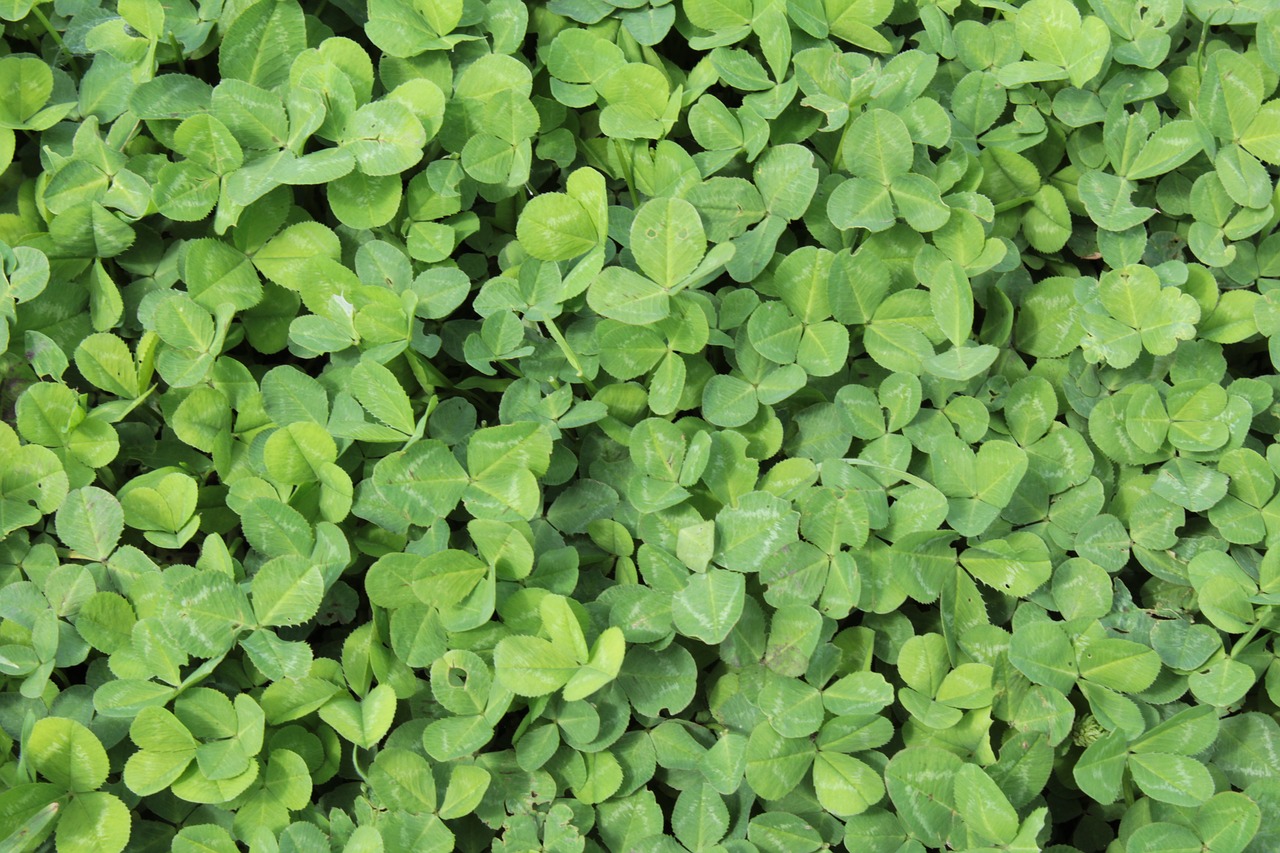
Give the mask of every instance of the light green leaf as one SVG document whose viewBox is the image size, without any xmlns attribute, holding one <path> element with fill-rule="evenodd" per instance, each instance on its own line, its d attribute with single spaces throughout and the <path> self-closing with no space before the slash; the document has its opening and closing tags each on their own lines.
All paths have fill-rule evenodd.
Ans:
<svg viewBox="0 0 1280 853">
<path fill-rule="evenodd" d="M 668 291 L 692 273 L 701 261 L 706 251 L 706 240 L 702 224 L 696 208 L 684 199 L 669 198 L 649 200 L 637 210 L 630 232 L 630 246 L 641 271 Z"/>
<path fill-rule="evenodd" d="M 694 575 L 686 587 L 672 598 L 671 611 L 676 629 L 682 634 L 712 645 L 722 642 L 741 616 L 745 598 L 745 577 L 740 573 L 712 568 L 704 573 Z"/>
<path fill-rule="evenodd" d="M 494 652 L 494 663 L 496 680 L 513 693 L 524 696 L 540 696 L 553 692 L 568 683 L 578 670 L 579 664 L 570 654 L 541 638 L 529 636 L 511 636 L 500 641 Z"/>
<path fill-rule="evenodd" d="M 79 794 L 94 791 L 105 782 L 109 770 L 107 754 L 97 736 L 79 722 L 61 717 L 47 717 L 36 722 L 27 739 L 25 755 L 32 769 L 42 777 L 70 793 Z"/>
<path fill-rule="evenodd" d="M 96 487 L 89 486 L 69 493 L 56 513 L 56 525 L 59 538 L 69 547 L 83 558 L 100 562 L 106 560 L 116 548 L 123 530 L 124 514 L 119 502 L 109 493 Z"/>
</svg>

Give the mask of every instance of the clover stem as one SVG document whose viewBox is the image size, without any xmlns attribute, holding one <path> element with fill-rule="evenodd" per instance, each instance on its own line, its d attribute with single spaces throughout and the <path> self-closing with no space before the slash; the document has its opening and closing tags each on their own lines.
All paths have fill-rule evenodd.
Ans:
<svg viewBox="0 0 1280 853">
<path fill-rule="evenodd" d="M 352 767 L 354 771 L 361 780 L 368 783 L 368 775 L 365 768 L 365 762 L 361 759 L 371 751 L 357 747 L 352 750 Z"/>
<path fill-rule="evenodd" d="M 586 377 L 584 369 L 578 356 L 561 332 L 553 319 L 548 318 L 542 322 L 550 335 L 575 371 L 578 377 L 582 379 L 586 389 L 594 395 L 597 389 L 592 381 Z"/>
<path fill-rule="evenodd" d="M 624 157 L 621 142 L 615 139 L 613 143 L 633 205 L 634 208 L 639 206 L 638 195 L 634 183 L 634 179 L 633 158 L 629 155 Z"/>
<path fill-rule="evenodd" d="M 845 139 L 855 118 L 863 111 L 867 104 L 867 99 L 859 98 L 848 105 L 848 115 L 840 133 L 840 137 L 834 154 L 832 158 L 832 172 L 845 171 L 845 165 L 843 161 L 843 148 Z"/>
<path fill-rule="evenodd" d="M 1264 613 L 1259 617 L 1245 634 L 1233 644 L 1230 657 L 1235 658 L 1237 654 L 1244 651 L 1257 635 L 1261 629 L 1267 626 L 1274 611 L 1274 606 L 1267 606 Z"/>
<path fill-rule="evenodd" d="M 43 28 L 52 39 L 58 47 L 60 52 L 64 53 L 68 58 L 69 62 L 76 71 L 79 72 L 79 65 L 77 59 L 67 48 L 61 36 L 51 24 L 49 20 L 38 5 L 32 5 L 31 11 Z"/>
<path fill-rule="evenodd" d="M 418 353 L 408 350 L 405 355 L 411 370 L 424 390 L 430 390 L 441 387 L 451 389 L 455 388 L 454 384 L 427 360 Z"/>
<path fill-rule="evenodd" d="M 1210 13 L 1207 20 L 1203 21 L 1195 54 L 1195 61 L 1197 71 L 1202 78 L 1204 69 L 1203 57 L 1209 31 L 1212 24 L 1213 13 Z"/>
<path fill-rule="evenodd" d="M 185 58 L 183 51 L 174 34 L 170 32 L 169 39 L 169 44 L 174 50 L 176 55 L 178 68 L 180 72 L 185 73 L 186 69 Z"/>
<path fill-rule="evenodd" d="M 116 150 L 123 152 L 124 148 L 129 144 L 136 135 L 141 126 L 141 120 L 135 120 L 129 131 L 121 141 L 120 141 Z"/>
<path fill-rule="evenodd" d="M 836 147 L 832 162 L 832 172 L 844 171 L 843 157 L 842 156 L 844 142 L 853 120 L 852 109 L 841 131 L 840 137 Z"/>
<path fill-rule="evenodd" d="M 173 698 L 177 697 L 209 676 L 225 658 L 231 648 L 226 650 L 206 661 L 199 667 L 190 673 L 175 690 Z M 233 634 L 233 639 L 239 636 L 239 629 Z"/>
<path fill-rule="evenodd" d="M 904 471 L 882 464 L 856 458 L 843 458 L 841 461 L 857 466 L 876 468 L 896 475 L 905 482 L 921 488 L 938 491 L 937 487 L 923 479 Z"/>
<path fill-rule="evenodd" d="M 1009 200 L 994 205 L 994 212 L 999 213 L 1004 212 L 1034 201 L 1035 196 L 1026 196 Z"/>
<path fill-rule="evenodd" d="M 33 5 L 31 9 L 32 13 L 61 50 L 66 50 L 65 45 L 60 35 L 51 25 L 49 20 L 38 5 Z"/>
</svg>

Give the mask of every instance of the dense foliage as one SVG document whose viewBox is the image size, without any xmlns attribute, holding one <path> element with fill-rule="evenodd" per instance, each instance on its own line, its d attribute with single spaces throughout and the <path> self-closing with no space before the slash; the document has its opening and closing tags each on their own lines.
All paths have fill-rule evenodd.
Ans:
<svg viewBox="0 0 1280 853">
<path fill-rule="evenodd" d="M 448 0 L 0 0 L 0 407 L 0 850 L 61 852 L 710 851 L 905 853 L 928 850 L 1158 853 L 1271 853 L 1280 848 L 1280 550 L 1280 407 L 1280 195 L 1280 12 L 1273 0 Z"/>
</svg>

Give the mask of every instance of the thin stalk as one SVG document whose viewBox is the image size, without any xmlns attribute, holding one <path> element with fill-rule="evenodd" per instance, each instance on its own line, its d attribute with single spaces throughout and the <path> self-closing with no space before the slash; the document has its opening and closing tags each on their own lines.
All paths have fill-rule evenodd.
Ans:
<svg viewBox="0 0 1280 853">
<path fill-rule="evenodd" d="M 424 391 L 428 391 L 440 387 L 455 390 L 454 384 L 423 356 L 412 350 L 407 350 L 405 354 L 413 357 L 407 358 L 411 369 Z"/>
<path fill-rule="evenodd" d="M 186 68 L 185 57 L 183 51 L 174 34 L 170 33 L 168 41 L 170 46 L 174 49 L 176 55 L 178 68 L 181 73 L 186 73 Z"/>
<path fill-rule="evenodd" d="M 901 480 L 921 488 L 938 491 L 937 487 L 925 480 L 909 473 L 886 465 L 856 458 L 843 458 L 841 461 L 857 466 L 874 468 L 897 475 Z"/>
<path fill-rule="evenodd" d="M 1034 201 L 1035 196 L 1026 196 L 1009 200 L 994 205 L 994 212 L 999 213 L 1004 212 Z"/>
<path fill-rule="evenodd" d="M 1240 653 L 1244 651 L 1257 635 L 1262 628 L 1267 627 L 1274 610 L 1272 606 L 1267 606 L 1265 612 L 1259 617 L 1245 634 L 1233 644 L 1230 657 L 1234 658 Z"/>
<path fill-rule="evenodd" d="M 33 5 L 31 9 L 32 14 L 35 16 L 49 36 L 54 40 L 60 50 L 66 51 L 65 43 L 58 32 L 52 27 L 50 21 L 40 8 L 39 5 Z"/>
<path fill-rule="evenodd" d="M 543 321 L 545 327 L 579 377 L 583 382 L 584 386 L 594 395 L 597 389 L 592 381 L 586 377 L 584 369 L 578 356 L 553 320 L 549 318 Z"/>
<path fill-rule="evenodd" d="M 66 55 L 70 64 L 79 74 L 80 70 L 77 59 L 67 48 L 61 36 L 51 24 L 47 17 L 38 5 L 33 5 L 31 11 L 43 28 L 56 44 L 60 52 Z"/>
<path fill-rule="evenodd" d="M 843 148 L 844 142 L 854 118 L 852 107 L 850 113 L 841 131 L 839 140 L 836 146 L 832 161 L 832 172 L 839 172 L 844 170 L 843 155 Z"/>
<path fill-rule="evenodd" d="M 222 662 L 231 649 L 229 649 L 206 661 L 199 667 L 188 675 L 176 689 L 173 698 L 179 696 L 190 688 L 198 684 L 210 675 Z M 240 632 L 238 629 L 235 633 L 237 639 Z"/>
<path fill-rule="evenodd" d="M 634 208 L 639 206 L 638 194 L 635 185 L 634 176 L 633 159 L 629 154 L 624 158 L 622 145 L 620 141 L 615 139 L 613 143 L 623 174 Z"/>
<path fill-rule="evenodd" d="M 128 145 L 137 134 L 141 125 L 141 120 L 135 120 L 129 132 L 120 143 L 116 150 L 123 152 L 124 148 Z"/>
</svg>

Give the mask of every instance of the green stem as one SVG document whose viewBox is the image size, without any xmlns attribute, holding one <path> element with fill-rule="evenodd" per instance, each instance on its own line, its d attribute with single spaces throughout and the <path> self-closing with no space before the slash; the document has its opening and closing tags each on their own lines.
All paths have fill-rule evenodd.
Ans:
<svg viewBox="0 0 1280 853">
<path fill-rule="evenodd" d="M 414 434 L 405 442 L 401 449 L 407 449 L 424 437 L 426 429 L 426 425 L 439 403 L 439 397 L 433 393 L 429 399 L 423 415 L 419 420 L 416 425 Z"/>
<path fill-rule="evenodd" d="M 1238 640 L 1233 645 L 1230 655 L 1233 659 L 1240 653 L 1244 651 L 1257 635 L 1262 628 L 1266 627 L 1274 611 L 1274 606 L 1266 606 L 1264 611 L 1255 621 L 1249 630 Z"/>
<path fill-rule="evenodd" d="M 624 157 L 622 143 L 618 140 L 613 140 L 614 148 L 619 160 L 620 167 L 623 172 L 623 176 L 628 188 L 629 193 L 634 208 L 639 206 L 638 194 L 635 186 L 634 177 L 633 160 L 629 155 Z"/>
<path fill-rule="evenodd" d="M 173 699 L 179 696 L 189 688 L 199 683 L 209 676 L 225 658 L 230 649 L 206 661 L 198 668 L 188 675 L 176 689 Z M 237 639 L 240 631 L 236 631 Z"/>
<path fill-rule="evenodd" d="M 849 115 L 844 125 L 832 159 L 832 171 L 837 172 L 842 171 L 844 167 L 842 154 L 844 141 L 848 133 L 854 118 L 851 107 Z"/>
<path fill-rule="evenodd" d="M 843 155 L 843 144 L 854 120 L 860 113 L 866 105 L 867 101 L 863 98 L 858 98 L 848 104 L 848 115 L 840 133 L 840 137 L 832 158 L 832 172 L 838 172 L 844 170 Z"/>
<path fill-rule="evenodd" d="M 1008 200 L 995 205 L 993 210 L 997 213 L 1004 212 L 1034 201 L 1035 196 L 1025 196 L 1019 198 Z"/>
<path fill-rule="evenodd" d="M 185 57 L 183 51 L 174 34 L 170 32 L 169 39 L 169 44 L 174 50 L 176 55 L 178 67 L 180 72 L 185 73 L 186 71 Z"/>
<path fill-rule="evenodd" d="M 141 126 L 141 120 L 135 120 L 129 132 L 119 144 L 116 150 L 123 152 L 124 148 L 128 145 L 137 134 Z"/>
<path fill-rule="evenodd" d="M 61 50 L 66 51 L 65 44 L 59 33 L 52 27 L 49 20 L 38 5 L 33 5 L 31 9 L 32 13 Z"/>
<path fill-rule="evenodd" d="M 1203 57 L 1210 28 L 1213 26 L 1212 21 L 1214 14 L 1210 13 L 1208 19 L 1203 22 L 1195 55 L 1196 68 L 1199 75 L 1203 77 Z M 1230 15 L 1231 9 L 1226 7 L 1225 11 Z"/>
<path fill-rule="evenodd" d="M 412 350 L 406 350 L 405 355 L 412 371 L 425 392 L 441 387 L 453 390 L 455 386 L 439 370 L 420 354 Z"/>
<path fill-rule="evenodd" d="M 589 392 L 594 395 L 597 389 L 592 381 L 586 377 L 584 369 L 578 356 L 553 320 L 549 318 L 543 321 L 547 330 L 579 377 Z"/>
<path fill-rule="evenodd" d="M 60 52 L 64 53 L 68 58 L 69 62 L 78 74 L 80 70 L 76 57 L 68 50 L 61 36 L 51 24 L 49 20 L 38 5 L 33 5 L 31 11 L 43 28 L 56 44 Z"/>
<path fill-rule="evenodd" d="M 856 458 L 843 458 L 842 461 L 857 466 L 874 468 L 897 475 L 901 480 L 921 488 L 938 491 L 937 487 L 925 480 L 909 473 L 886 465 Z"/>
<path fill-rule="evenodd" d="M 5 839 L 0 839 L 0 848 L 11 850 L 29 850 L 30 840 L 44 834 L 48 826 L 59 814 L 65 803 L 60 799 L 46 805 L 37 811 Z M 27 769 L 28 781 L 35 782 L 33 771 Z"/>
</svg>

